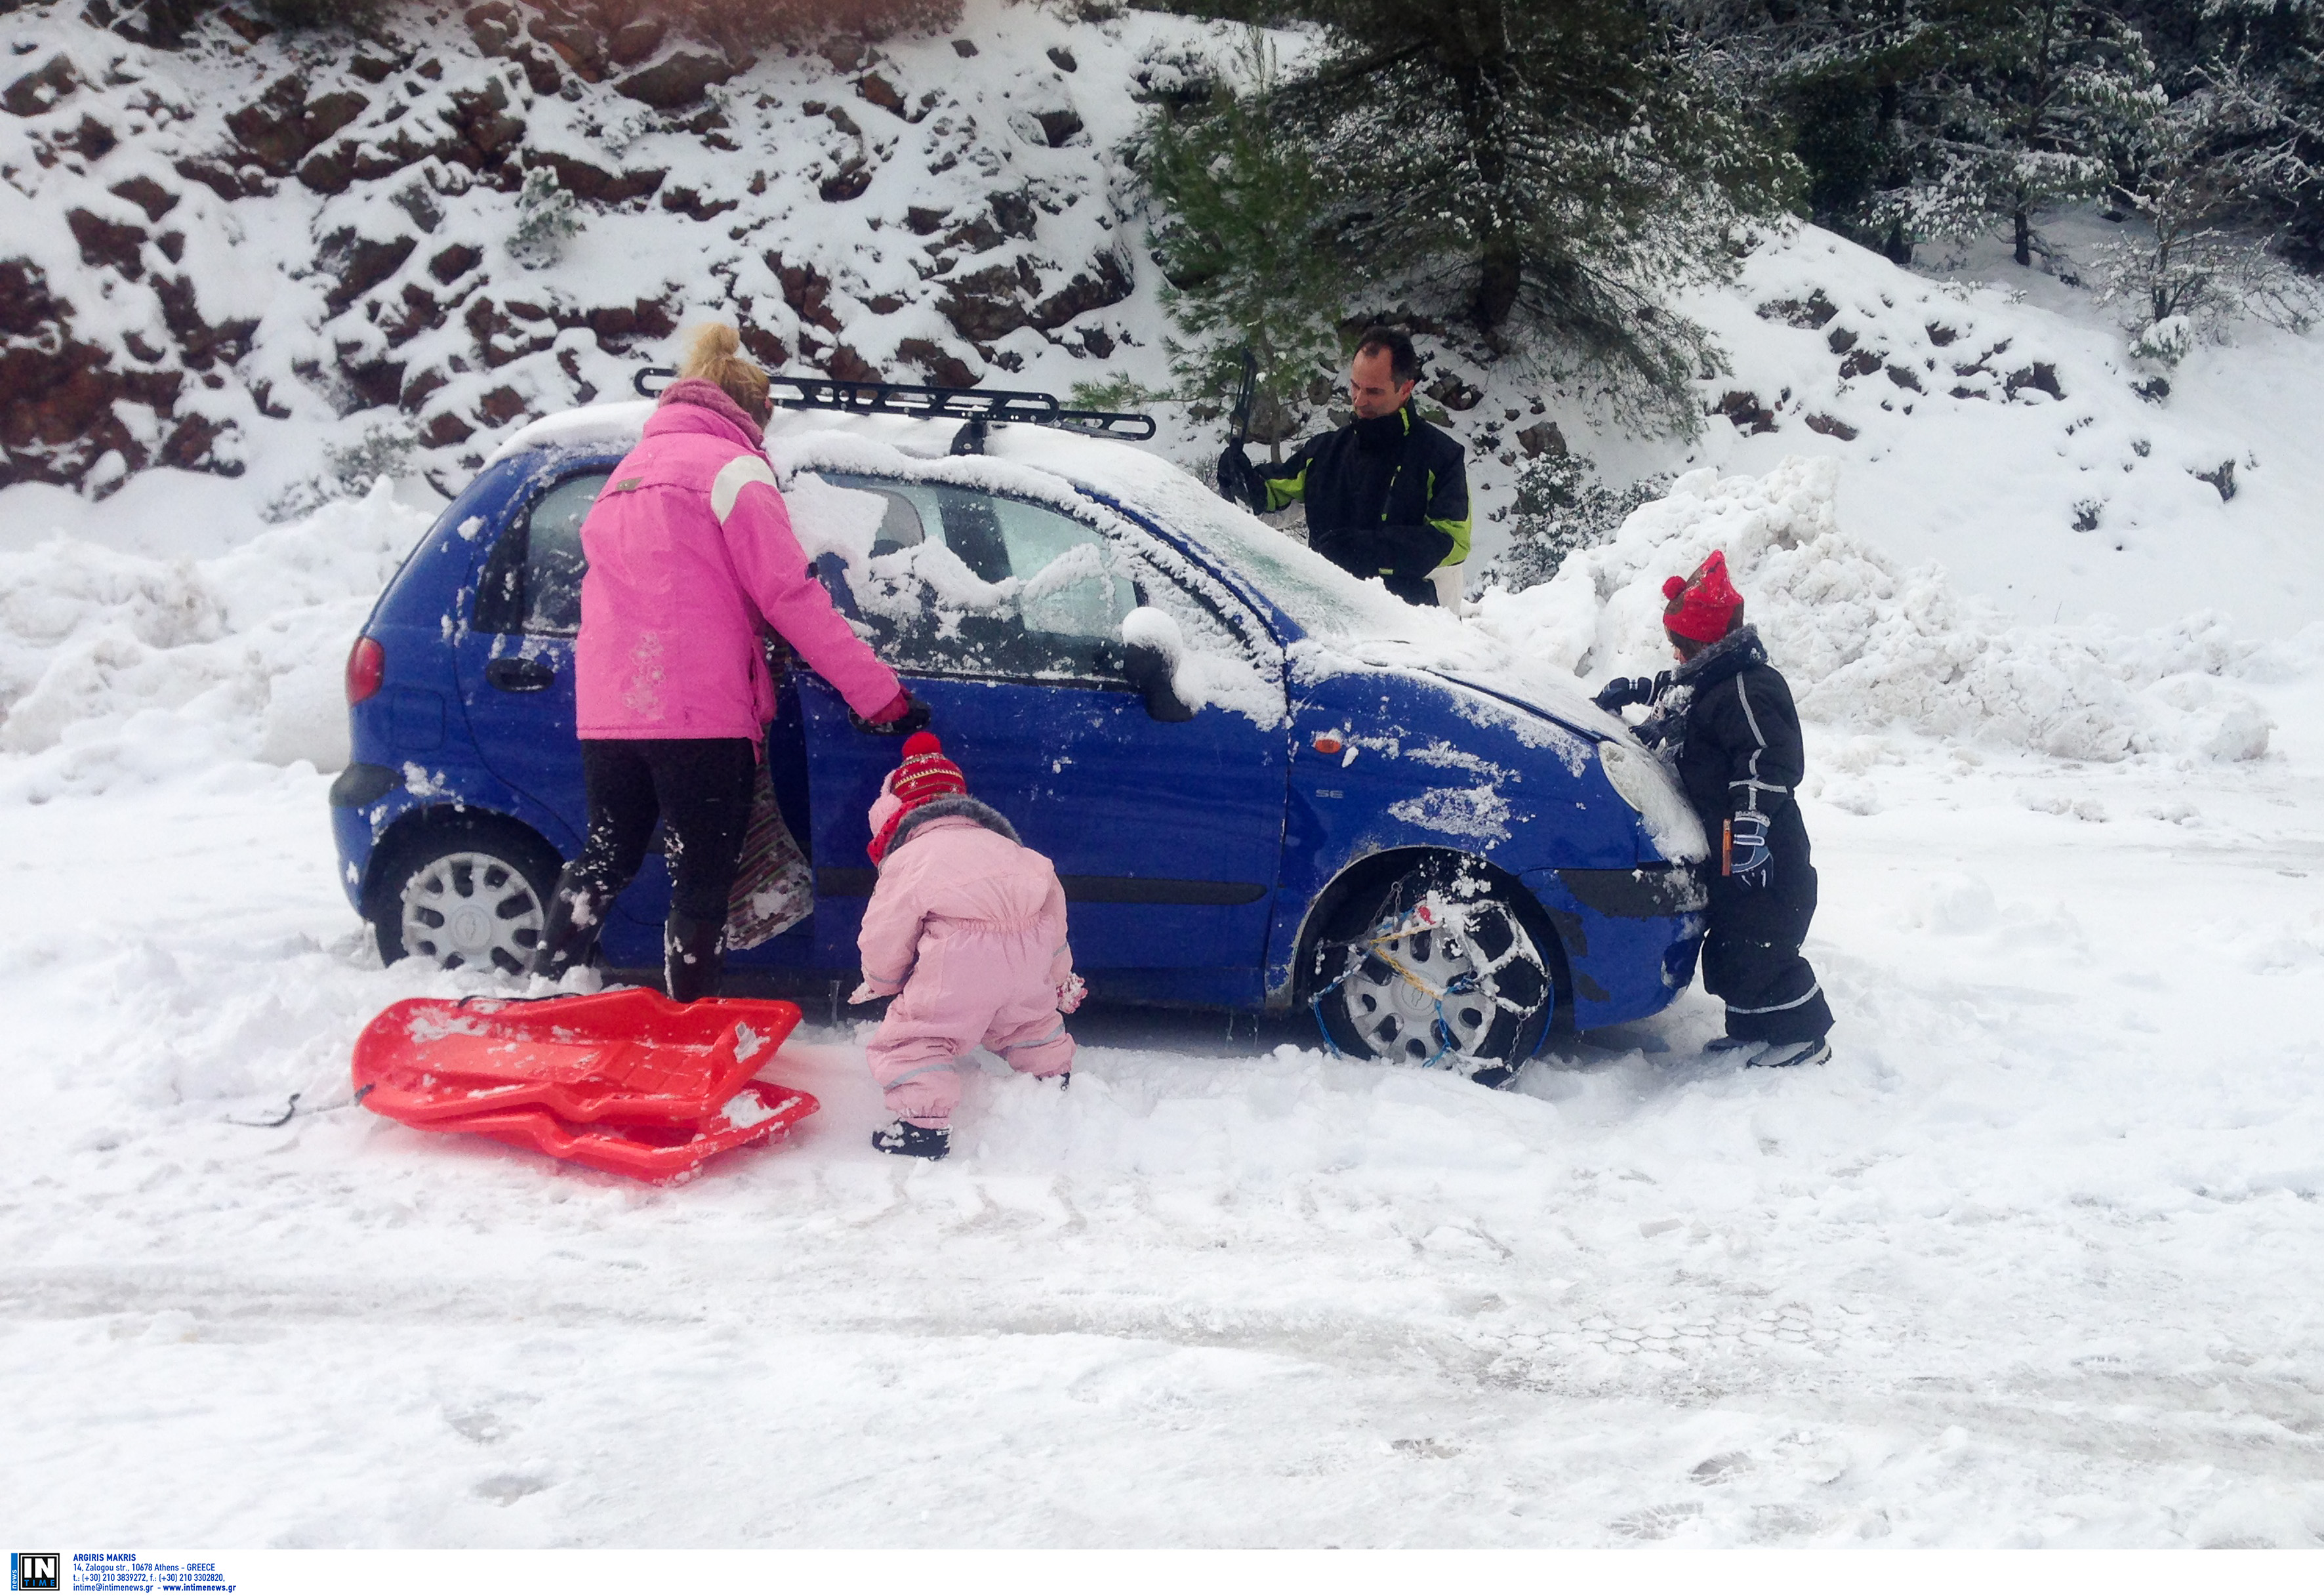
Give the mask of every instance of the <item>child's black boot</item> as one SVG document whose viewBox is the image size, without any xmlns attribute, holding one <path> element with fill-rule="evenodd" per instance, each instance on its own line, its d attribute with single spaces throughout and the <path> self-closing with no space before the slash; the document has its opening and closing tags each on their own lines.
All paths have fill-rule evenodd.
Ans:
<svg viewBox="0 0 2324 1596">
<path fill-rule="evenodd" d="M 944 1158 L 949 1151 L 949 1130 L 943 1127 L 923 1127 L 900 1119 L 872 1134 L 870 1141 L 876 1149 L 891 1155 L 919 1158 L 933 1161 Z"/>
</svg>

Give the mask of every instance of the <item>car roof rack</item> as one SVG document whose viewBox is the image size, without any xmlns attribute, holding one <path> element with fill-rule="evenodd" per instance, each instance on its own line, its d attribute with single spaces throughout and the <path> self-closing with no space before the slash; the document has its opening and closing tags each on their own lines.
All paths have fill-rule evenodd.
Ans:
<svg viewBox="0 0 2324 1596">
<path fill-rule="evenodd" d="M 957 420 L 963 423 L 948 449 L 953 456 L 982 454 L 991 424 L 1028 423 L 1122 441 L 1143 441 L 1156 436 L 1156 423 L 1150 415 L 1066 408 L 1049 393 L 855 381 L 808 375 L 778 374 L 770 377 L 770 400 L 777 409 L 830 411 L 852 414 L 888 414 L 924 420 Z M 673 368 L 650 365 L 636 372 L 632 386 L 641 396 L 654 397 L 678 375 Z"/>
</svg>

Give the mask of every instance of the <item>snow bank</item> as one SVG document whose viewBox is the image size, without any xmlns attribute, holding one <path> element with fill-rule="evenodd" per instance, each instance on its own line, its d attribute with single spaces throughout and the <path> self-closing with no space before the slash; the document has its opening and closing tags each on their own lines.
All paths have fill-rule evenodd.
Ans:
<svg viewBox="0 0 2324 1596">
<path fill-rule="evenodd" d="M 2023 747 L 2069 759 L 2115 761 L 2139 752 L 2234 761 L 2265 753 L 2272 722 L 2252 697 L 2222 680 L 2256 654 L 2209 613 L 2142 632 L 2123 632 L 2102 620 L 2068 627 L 2007 625 L 1996 610 L 1958 595 L 1940 565 L 1906 567 L 1838 522 L 1839 462 L 1793 456 L 1764 477 L 1721 476 L 1708 468 L 1682 476 L 1666 497 L 1639 508 L 1609 544 L 1572 555 L 1550 582 L 1516 594 L 1489 590 L 1478 600 L 1476 620 L 1538 660 L 1590 680 L 1668 669 L 1671 655 L 1662 630 L 1662 582 L 1722 548 L 1771 655 L 1790 680 L 1803 715 L 1859 732 L 1897 724 L 1927 733 Z"/>
<path fill-rule="evenodd" d="M 398 503 L 383 478 L 366 498 L 332 502 L 300 521 L 265 530 L 212 559 L 161 558 L 65 535 L 0 557 L 0 752 L 19 757 L 0 767 L 0 789 L 38 798 L 61 791 L 100 792 L 116 780 L 240 758 L 337 770 L 347 758 L 347 733 L 340 678 L 346 650 L 380 591 L 429 522 L 425 513 Z"/>
<path fill-rule="evenodd" d="M 1941 560 L 1955 585 L 2032 625 L 2114 617 L 2134 627 L 2167 626 L 2189 610 L 2219 609 L 2246 637 L 2285 637 L 2308 623 L 2324 592 L 2324 540 L 2317 540 L 2319 335 L 2246 325 L 2230 346 L 2203 346 L 2171 372 L 2166 397 L 2126 348 L 2115 306 L 2098 303 L 2089 287 L 2014 265 L 2005 236 L 1965 246 L 1960 257 L 1911 271 L 1812 226 L 1769 236 L 1741 263 L 1738 281 L 1683 294 L 1679 306 L 1714 331 L 1735 369 L 1699 384 L 1706 431 L 1686 449 L 1686 465 L 1760 476 L 1796 452 L 1827 454 L 1846 461 L 1838 505 L 1849 529 L 1910 567 Z M 1596 431 L 1584 418 L 1557 417 L 1573 447 L 1596 457 L 1617 481 L 1648 471 L 1683 469 L 1666 447 Z M 2124 226 L 2077 211 L 2043 219 L 2052 244 L 2083 260 L 2124 237 Z"/>
</svg>

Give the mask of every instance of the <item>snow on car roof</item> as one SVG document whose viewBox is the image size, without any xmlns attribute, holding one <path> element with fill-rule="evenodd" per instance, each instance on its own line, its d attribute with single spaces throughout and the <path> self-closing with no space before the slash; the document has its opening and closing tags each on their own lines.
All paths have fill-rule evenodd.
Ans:
<svg viewBox="0 0 2324 1596">
<path fill-rule="evenodd" d="M 780 411 L 767 429 L 768 455 L 786 480 L 799 471 L 852 473 L 945 483 L 1026 497 L 1088 515 L 1085 490 L 1101 494 L 1195 542 L 1270 600 L 1315 644 L 1364 665 L 1430 670 L 1521 701 L 1576 726 L 1617 734 L 1620 724 L 1591 706 L 1572 678 L 1528 660 L 1504 640 L 1445 610 L 1406 604 L 1376 581 L 1360 580 L 1157 456 L 1124 443 L 1033 426 L 995 426 L 981 457 L 948 454 L 955 425 L 911 418 Z M 636 439 L 655 401 L 624 401 L 550 414 L 513 433 L 492 459 L 529 450 L 626 447 Z"/>
<path fill-rule="evenodd" d="M 516 455 L 537 450 L 605 447 L 626 448 L 636 442 L 655 405 L 650 399 L 601 403 L 545 415 L 512 433 L 485 461 L 486 467 Z"/>
</svg>

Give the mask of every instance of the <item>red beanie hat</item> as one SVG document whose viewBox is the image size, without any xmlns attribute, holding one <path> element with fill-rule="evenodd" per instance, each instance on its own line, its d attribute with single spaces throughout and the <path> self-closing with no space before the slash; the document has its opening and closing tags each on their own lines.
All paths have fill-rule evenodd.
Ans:
<svg viewBox="0 0 2324 1596">
<path fill-rule="evenodd" d="M 1723 551 L 1714 549 L 1689 577 L 1672 577 L 1664 584 L 1664 595 L 1669 602 L 1665 612 L 1665 628 L 1673 634 L 1703 644 L 1717 641 L 1729 634 L 1745 603 L 1729 578 Z"/>
<path fill-rule="evenodd" d="M 889 816 L 870 845 L 869 853 L 875 864 L 881 861 L 903 816 L 938 798 L 967 793 L 965 780 L 957 765 L 943 754 L 940 740 L 932 733 L 922 731 L 908 737 L 903 744 L 903 761 L 883 784 L 883 791 L 898 800 L 898 807 Z"/>
</svg>

